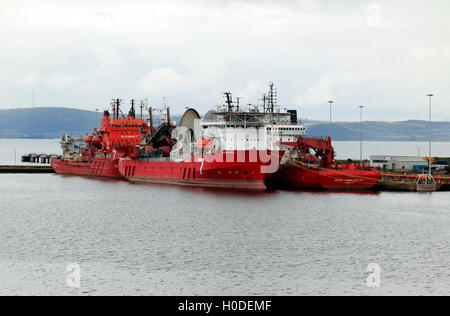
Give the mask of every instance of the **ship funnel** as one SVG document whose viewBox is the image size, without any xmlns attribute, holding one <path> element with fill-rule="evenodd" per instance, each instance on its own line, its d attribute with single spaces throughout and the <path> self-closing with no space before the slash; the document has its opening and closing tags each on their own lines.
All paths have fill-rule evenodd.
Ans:
<svg viewBox="0 0 450 316">
<path fill-rule="evenodd" d="M 135 119 L 136 113 L 135 114 L 135 109 L 134 104 L 135 106 L 135 100 L 132 100 L 131 103 L 131 108 L 129 112 L 128 117 L 132 119 Z"/>
<path fill-rule="evenodd" d="M 291 124 L 296 124 L 298 123 L 298 119 L 297 110 L 289 110 L 287 111 L 290 116 L 291 120 Z"/>
</svg>

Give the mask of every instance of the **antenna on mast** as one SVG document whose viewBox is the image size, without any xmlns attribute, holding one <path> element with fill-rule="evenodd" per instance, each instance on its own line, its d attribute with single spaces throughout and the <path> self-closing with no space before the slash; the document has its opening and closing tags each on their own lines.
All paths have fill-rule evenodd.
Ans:
<svg viewBox="0 0 450 316">
<path fill-rule="evenodd" d="M 276 88 L 274 88 L 274 84 L 275 83 L 271 82 L 269 84 L 270 89 L 267 97 L 268 99 L 269 104 L 269 109 L 272 114 L 274 114 L 275 110 L 275 107 L 277 107 L 278 92 Z"/>
<path fill-rule="evenodd" d="M 267 113 L 267 101 L 268 99 L 266 94 L 263 94 L 262 99 L 261 99 L 263 102 L 263 113 Z"/>
<path fill-rule="evenodd" d="M 244 97 L 236 97 L 237 111 L 238 113 L 240 110 L 240 100 L 244 99 L 242 98 Z"/>
<path fill-rule="evenodd" d="M 140 105 L 140 119 L 143 120 L 143 112 L 144 104 L 144 100 L 141 100 Z"/>
<path fill-rule="evenodd" d="M 135 101 L 133 98 L 131 101 L 131 108 L 128 115 L 128 118 L 135 119 L 136 114 L 135 111 Z"/>
<path fill-rule="evenodd" d="M 116 99 L 116 117 L 117 115 L 116 119 L 119 119 L 119 116 L 121 112 L 120 108 L 121 104 L 122 99 L 121 101 L 121 99 Z"/>
</svg>

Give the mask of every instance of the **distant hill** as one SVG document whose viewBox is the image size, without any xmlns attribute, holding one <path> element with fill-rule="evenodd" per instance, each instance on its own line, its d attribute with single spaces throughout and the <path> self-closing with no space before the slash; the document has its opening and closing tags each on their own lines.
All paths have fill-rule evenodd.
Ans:
<svg viewBox="0 0 450 316">
<path fill-rule="evenodd" d="M 0 110 L 0 138 L 6 139 L 8 138 L 15 139 L 19 138 L 40 139 L 45 139 L 60 138 L 62 134 L 77 135 L 83 135 L 87 132 L 92 132 L 95 127 L 99 127 L 103 114 L 92 111 L 55 107 L 49 108 L 30 108 L 20 109 Z M 172 119 L 178 122 L 180 118 L 179 116 L 173 116 Z M 155 123 L 158 123 L 158 119 L 155 117 Z"/>
<path fill-rule="evenodd" d="M 59 138 L 62 134 L 83 135 L 87 132 L 92 132 L 94 128 L 98 126 L 103 114 L 91 111 L 56 107 L 54 108 L 32 108 L 22 109 L 0 110 L 0 138 Z M 363 122 L 364 140 L 369 141 L 428 141 L 428 122 L 416 120 L 397 122 Z M 333 140 L 342 141 L 357 141 L 360 137 L 360 122 L 338 122 L 333 124 Z M 434 141 L 450 141 L 450 122 L 433 122 L 432 134 Z M 330 130 L 328 122 L 307 121 L 308 135 L 314 137 L 328 135 Z M 173 116 L 172 120 L 179 122 L 181 116 Z"/>
<path fill-rule="evenodd" d="M 86 131 L 91 131 L 96 126 L 98 126 L 97 113 L 95 112 L 65 108 L 29 108 L 23 109 L 0 110 L 0 138 L 58 138 L 63 134 L 80 135 L 84 135 Z"/>
<path fill-rule="evenodd" d="M 429 123 L 425 121 L 414 120 L 395 122 L 363 122 L 363 137 L 365 141 L 428 141 Z M 334 140 L 343 141 L 356 141 L 360 139 L 360 122 L 338 122 L 333 124 L 332 134 Z M 450 122 L 432 122 L 432 137 L 433 141 L 450 141 Z M 330 129 L 329 123 L 321 122 L 310 122 L 306 123 L 308 130 L 308 136 L 328 136 Z"/>
</svg>

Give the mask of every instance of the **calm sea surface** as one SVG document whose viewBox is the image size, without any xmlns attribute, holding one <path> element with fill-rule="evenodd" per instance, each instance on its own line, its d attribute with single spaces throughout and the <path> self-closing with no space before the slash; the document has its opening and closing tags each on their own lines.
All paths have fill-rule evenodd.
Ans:
<svg viewBox="0 0 450 316">
<path fill-rule="evenodd" d="M 0 165 L 14 165 L 15 163 L 18 165 L 31 165 L 26 163 L 25 164 L 21 163 L 21 157 L 32 153 L 37 154 L 60 154 L 61 152 L 59 141 L 59 139 L 32 140 L 26 139 L 12 139 L 14 140 L 6 139 L 0 139 Z"/>
<path fill-rule="evenodd" d="M 114 294 L 149 295 L 299 295 L 316 294 L 333 295 L 450 294 L 450 193 L 417 194 L 405 193 L 338 193 L 281 191 L 257 193 L 248 193 L 151 185 L 137 185 L 126 182 L 54 175 L 7 175 L 0 175 L 0 295 L 30 294 L 57 295 L 110 295 Z M 371 263 L 381 267 L 381 288 L 367 287 L 368 267 Z M 73 275 L 66 270 L 72 263 L 80 266 L 81 288 L 66 286 Z M 5 153 L 12 154 L 4 145 L 27 149 L 26 145 L 0 140 L 2 162 L 10 163 Z M 336 143 L 338 150 L 348 148 L 347 154 L 359 153 L 358 143 Z M 57 146 L 57 141 L 37 141 L 47 143 L 49 151 Z M 410 151 L 402 154 L 414 154 L 414 144 L 403 144 Z M 387 146 L 373 147 L 383 154 Z"/>
</svg>

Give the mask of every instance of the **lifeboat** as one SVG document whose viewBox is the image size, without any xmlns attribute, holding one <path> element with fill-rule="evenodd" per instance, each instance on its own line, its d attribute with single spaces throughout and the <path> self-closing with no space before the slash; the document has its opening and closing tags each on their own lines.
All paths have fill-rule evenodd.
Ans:
<svg viewBox="0 0 450 316">
<path fill-rule="evenodd" d="M 203 139 L 199 139 L 196 144 L 197 149 L 204 151 L 208 151 L 212 149 L 212 141 L 210 140 L 205 139 L 201 138 Z"/>
<path fill-rule="evenodd" d="M 84 139 L 85 142 L 87 143 L 91 143 L 93 140 L 93 136 L 91 135 L 86 135 Z"/>
<path fill-rule="evenodd" d="M 94 137 L 93 135 L 92 142 L 95 143 L 101 143 L 102 141 L 102 140 L 101 136 L 95 135 Z"/>
</svg>

